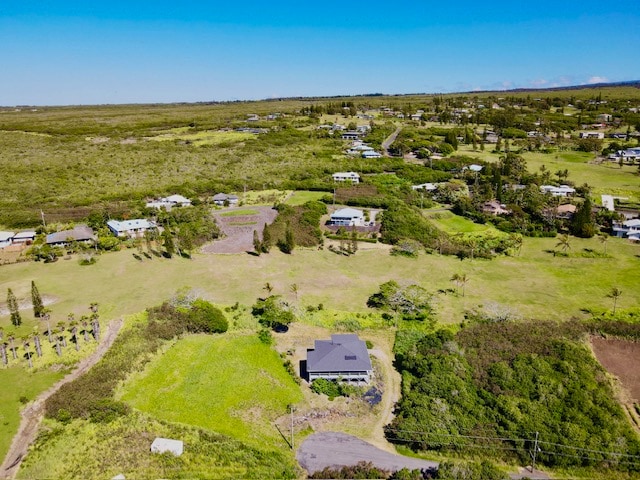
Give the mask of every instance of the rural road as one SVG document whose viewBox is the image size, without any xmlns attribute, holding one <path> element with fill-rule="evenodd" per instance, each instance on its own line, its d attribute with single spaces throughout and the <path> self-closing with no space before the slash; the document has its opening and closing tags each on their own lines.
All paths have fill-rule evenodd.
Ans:
<svg viewBox="0 0 640 480">
<path fill-rule="evenodd" d="M 393 133 L 382 142 L 381 146 L 383 151 L 383 155 L 385 156 L 389 156 L 388 149 L 395 140 L 400 132 L 402 128 L 403 127 L 398 127 Z"/>
<path fill-rule="evenodd" d="M 35 440 L 40 423 L 44 413 L 45 401 L 65 384 L 74 380 L 85 373 L 100 360 L 113 343 L 123 323 L 122 319 L 111 321 L 96 351 L 81 361 L 75 369 L 47 390 L 39 395 L 32 404 L 25 408 L 21 413 L 21 421 L 18 431 L 14 437 L 10 448 L 0 468 L 0 478 L 7 479 L 14 478 L 30 444 Z"/>
<path fill-rule="evenodd" d="M 304 440 L 297 452 L 296 457 L 301 466 L 311 473 L 321 470 L 327 467 L 339 467 L 354 465 L 361 461 L 371 462 L 379 468 L 391 471 L 396 471 L 403 468 L 414 469 L 422 469 L 437 468 L 438 463 L 399 455 L 384 451 L 362 440 L 347 434 L 334 432 L 320 432 L 311 435 Z"/>
</svg>

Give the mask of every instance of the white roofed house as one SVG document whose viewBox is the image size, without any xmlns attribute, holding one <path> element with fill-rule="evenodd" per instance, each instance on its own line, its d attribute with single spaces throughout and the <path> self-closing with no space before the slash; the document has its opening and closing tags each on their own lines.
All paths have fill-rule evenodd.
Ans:
<svg viewBox="0 0 640 480">
<path fill-rule="evenodd" d="M 17 233 L 13 236 L 12 243 L 15 244 L 31 245 L 34 241 L 36 236 L 36 232 L 31 230 L 27 231 L 22 231 Z"/>
<path fill-rule="evenodd" d="M 541 193 L 549 193 L 553 196 L 561 197 L 565 197 L 570 196 L 576 193 L 576 190 L 572 187 L 565 185 L 556 186 L 550 185 L 544 185 L 540 187 Z"/>
<path fill-rule="evenodd" d="M 155 223 L 145 219 L 135 219 L 131 220 L 123 220 L 125 221 L 109 220 L 106 225 L 115 236 L 120 237 L 138 238 L 143 237 L 145 232 L 148 230 L 156 228 L 156 224 Z"/>
<path fill-rule="evenodd" d="M 640 241 L 640 219 L 632 219 L 619 223 L 614 223 L 613 228 L 613 232 L 616 237 L 627 238 L 634 241 Z"/>
<path fill-rule="evenodd" d="M 15 234 L 14 232 L 4 231 L 0 231 L 0 248 L 4 248 L 10 245 Z"/>
<path fill-rule="evenodd" d="M 383 156 L 380 153 L 373 150 L 369 150 L 367 151 L 363 151 L 361 155 L 364 158 L 380 158 Z"/>
<path fill-rule="evenodd" d="M 234 205 L 238 204 L 239 199 L 236 195 L 232 195 L 223 193 L 218 193 L 212 197 L 213 203 L 219 206 L 230 205 Z"/>
<path fill-rule="evenodd" d="M 357 185 L 360 181 L 360 175 L 355 172 L 337 172 L 332 175 L 334 182 L 350 182 Z"/>
<path fill-rule="evenodd" d="M 357 209 L 351 208 L 344 208 L 336 211 L 330 215 L 330 224 L 338 226 L 364 226 L 364 215 L 363 211 Z"/>
<path fill-rule="evenodd" d="M 168 197 L 164 197 L 147 203 L 145 207 L 151 208 L 155 208 L 159 209 L 164 208 L 169 210 L 173 207 L 184 207 L 192 205 L 192 201 L 184 196 L 177 194 Z"/>
<path fill-rule="evenodd" d="M 369 382 L 373 374 L 372 364 L 365 343 L 355 334 L 332 334 L 330 340 L 315 340 L 314 349 L 308 349 L 306 369 L 310 383 L 311 381 L 321 378 L 332 380 L 361 381 Z"/>
</svg>

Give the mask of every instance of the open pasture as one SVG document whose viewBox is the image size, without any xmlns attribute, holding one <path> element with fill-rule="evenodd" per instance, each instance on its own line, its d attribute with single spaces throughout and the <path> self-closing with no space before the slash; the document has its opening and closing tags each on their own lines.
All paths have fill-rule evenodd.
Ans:
<svg viewBox="0 0 640 480">
<path fill-rule="evenodd" d="M 179 340 L 170 349 L 150 363 L 144 372 L 129 379 L 121 390 L 121 399 L 156 418 L 192 425 L 227 435 L 262 447 L 266 441 L 273 446 L 281 446 L 283 441 L 278 431 L 273 427 L 272 422 L 287 411 L 287 405 L 301 401 L 302 395 L 298 386 L 282 366 L 282 360 L 274 350 L 260 342 L 256 336 L 238 335 L 233 338 L 222 336 L 192 335 Z"/>
</svg>

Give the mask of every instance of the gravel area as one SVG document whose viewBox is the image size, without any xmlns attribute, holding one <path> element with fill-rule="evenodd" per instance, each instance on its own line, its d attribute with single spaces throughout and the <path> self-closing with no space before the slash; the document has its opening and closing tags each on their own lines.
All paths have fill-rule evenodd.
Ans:
<svg viewBox="0 0 640 480">
<path fill-rule="evenodd" d="M 396 471 L 403 468 L 414 469 L 420 469 L 437 468 L 438 463 L 394 454 L 382 450 L 362 440 L 347 434 L 334 432 L 321 432 L 308 436 L 300 446 L 296 454 L 297 460 L 310 474 L 328 467 L 338 467 L 354 465 L 362 461 L 371 462 L 379 468 L 391 471 Z"/>
<path fill-rule="evenodd" d="M 261 236 L 264 225 L 272 223 L 275 219 L 277 215 L 277 211 L 271 207 L 265 206 L 245 206 L 241 207 L 236 207 L 215 211 L 214 216 L 218 225 L 225 236 L 221 239 L 217 240 L 202 247 L 201 252 L 205 253 L 228 254 L 233 254 L 251 252 L 254 250 L 253 243 L 253 231 L 257 230 Z M 251 210 L 259 213 L 252 215 L 234 215 L 230 216 L 224 215 L 235 211 Z"/>
</svg>

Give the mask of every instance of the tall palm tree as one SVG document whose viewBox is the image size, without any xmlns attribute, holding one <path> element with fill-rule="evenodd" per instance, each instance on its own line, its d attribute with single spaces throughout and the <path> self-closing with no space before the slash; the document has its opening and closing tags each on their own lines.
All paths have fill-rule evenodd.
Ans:
<svg viewBox="0 0 640 480">
<path fill-rule="evenodd" d="M 556 247 L 561 247 L 561 248 L 564 254 L 567 250 L 571 248 L 569 235 L 567 234 L 562 234 L 558 239 L 558 244 L 557 242 Z"/>
<path fill-rule="evenodd" d="M 16 358 L 17 360 L 16 347 L 14 343 L 15 339 L 15 336 L 12 334 L 8 336 L 9 348 L 11 350 L 14 361 Z"/>
<path fill-rule="evenodd" d="M 464 298 L 465 294 L 465 286 L 468 281 L 468 278 L 466 274 L 460 274 L 458 278 L 458 282 L 459 284 L 462 288 L 462 295 Z"/>
<path fill-rule="evenodd" d="M 33 336 L 34 344 L 38 357 L 42 357 L 42 352 L 39 334 L 39 330 L 37 326 L 35 326 L 33 332 Z"/>
<path fill-rule="evenodd" d="M 603 246 L 603 249 L 605 256 L 607 252 L 607 244 L 610 236 L 605 233 L 604 233 L 598 236 L 598 239 Z"/>
<path fill-rule="evenodd" d="M 31 357 L 32 357 L 32 353 L 29 347 L 30 347 L 30 341 L 29 343 L 30 337 L 26 336 L 22 338 L 23 346 L 23 347 L 25 351 L 25 355 L 27 358 L 29 366 L 29 368 L 33 368 L 33 365 Z"/>
<path fill-rule="evenodd" d="M 617 287 L 612 287 L 611 291 L 610 292 L 607 296 L 610 298 L 612 298 L 614 302 L 613 307 L 613 313 L 615 316 L 617 303 L 618 298 L 622 295 L 622 291 Z"/>
<path fill-rule="evenodd" d="M 47 308 L 43 308 L 41 312 L 41 320 L 46 322 L 47 324 L 47 334 L 48 340 L 51 344 L 52 342 L 52 337 L 50 323 L 50 312 L 51 310 Z"/>
<path fill-rule="evenodd" d="M 273 286 L 269 283 L 271 282 L 266 282 L 263 287 L 263 290 L 267 291 L 268 295 L 270 296 L 273 290 Z"/>
<path fill-rule="evenodd" d="M 66 323 L 62 321 L 57 323 L 58 334 L 57 336 L 61 342 L 63 347 L 67 346 L 66 342 L 66 338 L 64 334 L 66 330 Z"/>
<path fill-rule="evenodd" d="M 85 343 L 89 343 L 89 332 L 88 323 L 89 317 L 85 315 L 84 314 L 81 318 L 82 331 L 84 338 Z"/>
<path fill-rule="evenodd" d="M 72 337 L 72 341 L 75 345 L 75 348 L 77 352 L 79 349 L 79 344 L 77 335 L 78 331 L 77 322 L 74 321 L 69 324 L 69 332 L 71 333 Z"/>
<path fill-rule="evenodd" d="M 450 279 L 451 283 L 452 281 L 456 286 L 456 293 L 458 292 L 459 282 L 460 275 L 458 273 L 454 273 Z"/>
<path fill-rule="evenodd" d="M 294 294 L 296 301 L 298 300 L 299 287 L 298 286 L 296 283 L 292 283 L 290 287 L 291 292 Z"/>
<path fill-rule="evenodd" d="M 3 365 L 6 366 L 8 365 L 8 361 L 7 357 L 6 348 L 7 344 L 5 342 L 0 340 L 0 361 L 1 359 Z"/>
</svg>

